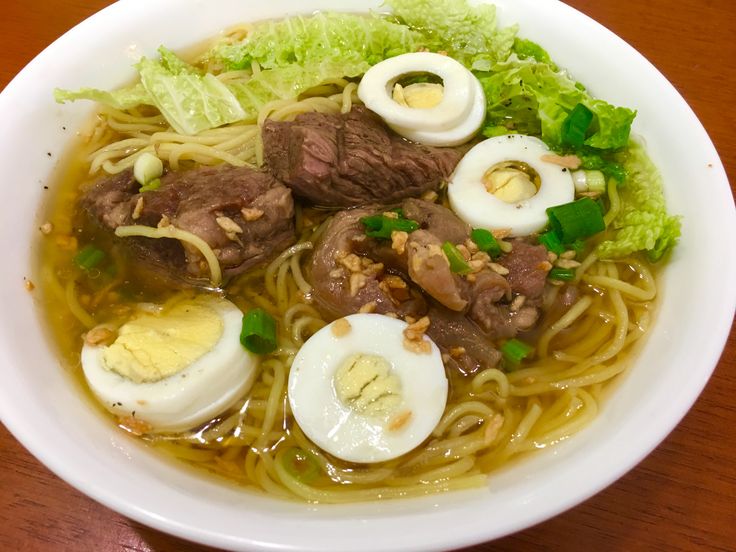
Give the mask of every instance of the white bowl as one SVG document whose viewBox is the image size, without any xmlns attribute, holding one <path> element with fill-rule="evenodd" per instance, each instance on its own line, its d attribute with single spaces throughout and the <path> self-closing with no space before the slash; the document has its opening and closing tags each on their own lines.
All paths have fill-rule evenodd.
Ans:
<svg viewBox="0 0 736 552">
<path fill-rule="evenodd" d="M 651 156 L 663 172 L 669 211 L 683 215 L 682 239 L 662 277 L 662 298 L 657 322 L 638 358 L 590 427 L 552 450 L 544 451 L 491 476 L 487 488 L 408 500 L 322 507 L 276 500 L 217 483 L 174 465 L 120 432 L 88 403 L 64 374 L 44 334 L 32 294 L 23 291 L 23 279 L 30 274 L 32 256 L 29 247 L 36 235 L 46 184 L 72 133 L 92 111 L 92 104 L 56 105 L 50 92 L 55 85 L 72 89 L 87 85 L 110 89 L 132 79 L 132 55 L 152 54 L 161 43 L 175 49 L 194 44 L 233 23 L 321 9 L 361 10 L 380 7 L 377 1 L 309 0 L 275 0 L 255 3 L 238 0 L 160 0 L 153 2 L 122 0 L 79 25 L 38 56 L 0 95 L 0 171 L 5 200 L 0 207 L 0 234 L 7 261 L 0 275 L 0 417 L 13 434 L 56 474 L 96 500 L 141 523 L 201 543 L 233 549 L 351 550 L 355 551 L 436 550 L 459 547 L 499 537 L 541 521 L 575 505 L 614 481 L 648 454 L 684 416 L 711 374 L 729 331 L 736 302 L 736 256 L 721 253 L 736 251 L 736 218 L 725 172 L 707 135 L 689 107 L 662 75 L 633 49 L 594 21 L 556 0 L 496 0 L 502 24 L 520 23 L 521 35 L 539 42 L 597 96 L 639 110 L 633 131 L 645 138 Z"/>
</svg>

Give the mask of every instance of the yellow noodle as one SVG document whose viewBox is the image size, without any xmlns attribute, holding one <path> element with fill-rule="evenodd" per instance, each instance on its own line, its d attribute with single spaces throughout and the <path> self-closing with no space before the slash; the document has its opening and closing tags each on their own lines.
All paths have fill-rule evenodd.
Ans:
<svg viewBox="0 0 736 552">
<path fill-rule="evenodd" d="M 656 290 L 653 286 L 648 289 L 643 289 L 615 278 L 604 276 L 583 276 L 583 281 L 592 285 L 597 286 L 605 287 L 609 289 L 615 289 L 624 294 L 638 300 L 645 301 L 652 300 L 656 294 Z"/>
<path fill-rule="evenodd" d="M 539 339 L 537 346 L 537 351 L 539 356 L 543 357 L 547 356 L 547 352 L 548 346 L 552 338 L 558 334 L 562 330 L 568 327 L 584 313 L 593 302 L 592 297 L 585 296 L 580 299 L 559 319 L 546 330 Z"/>
<path fill-rule="evenodd" d="M 70 312 L 83 324 L 85 328 L 90 329 L 96 325 L 94 318 L 82 307 L 78 300 L 76 292 L 76 282 L 73 280 L 69 280 L 65 287 L 65 294 L 66 302 Z"/>
<path fill-rule="evenodd" d="M 165 238 L 176 239 L 194 246 L 202 255 L 208 263 L 211 276 L 211 283 L 216 287 L 220 285 L 222 281 L 222 274 L 218 259 L 210 247 L 203 239 L 196 235 L 174 227 L 170 225 L 158 228 L 136 225 L 120 226 L 115 229 L 115 235 L 119 237 L 127 237 L 138 236 L 158 239 Z"/>
<path fill-rule="evenodd" d="M 302 242 L 288 248 L 269 264 L 266 270 L 265 277 L 267 290 L 272 297 L 276 298 L 277 294 L 276 283 L 274 279 L 274 275 L 282 263 L 283 263 L 292 255 L 301 251 L 311 249 L 313 248 L 313 242 Z"/>
<path fill-rule="evenodd" d="M 486 405 L 478 401 L 468 401 L 457 405 L 447 410 L 433 432 L 433 435 L 437 437 L 441 436 L 455 420 L 471 412 L 478 415 L 481 418 L 489 418 L 494 415 L 494 411 Z"/>
<path fill-rule="evenodd" d="M 610 178 L 608 182 L 607 191 L 610 205 L 608 210 L 604 217 L 605 226 L 608 227 L 613 220 L 615 220 L 619 213 L 621 208 L 621 201 L 617 189 L 616 178 Z"/>
</svg>

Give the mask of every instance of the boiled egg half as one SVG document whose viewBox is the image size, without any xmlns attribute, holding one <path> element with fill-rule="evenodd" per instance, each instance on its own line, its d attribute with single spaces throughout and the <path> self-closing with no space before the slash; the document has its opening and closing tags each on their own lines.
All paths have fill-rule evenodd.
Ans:
<svg viewBox="0 0 736 552">
<path fill-rule="evenodd" d="M 398 134 L 418 143 L 437 146 L 453 146 L 468 142 L 477 132 L 485 119 L 486 103 L 484 92 L 478 79 L 460 63 L 450 57 L 430 52 L 417 52 L 404 54 L 387 59 L 371 67 L 362 78 L 358 88 L 358 96 L 368 108 L 379 115 Z M 443 83 L 418 82 L 402 86 L 399 82 L 403 77 L 424 74 L 438 77 Z"/>
<path fill-rule="evenodd" d="M 447 399 L 448 385 L 439 349 L 428 337 L 422 335 L 420 341 L 406 342 L 407 323 L 384 315 L 360 313 L 342 318 L 321 329 L 302 346 L 295 358 L 289 375 L 288 394 L 292 411 L 296 421 L 307 437 L 325 451 L 343 460 L 360 463 L 370 463 L 390 460 L 414 449 L 430 435 L 443 414 Z"/>
<path fill-rule="evenodd" d="M 194 428 L 226 410 L 247 392 L 255 379 L 258 357 L 244 350 L 239 340 L 243 313 L 231 302 L 216 296 L 204 295 L 199 297 L 176 300 L 156 309 L 148 305 L 120 327 L 114 340 L 105 344 L 84 343 L 81 356 L 83 372 L 90 388 L 105 408 L 120 418 L 132 419 L 147 432 L 176 432 Z"/>
<path fill-rule="evenodd" d="M 546 208 L 574 201 L 575 188 L 570 170 L 553 162 L 554 156 L 544 142 L 535 137 L 518 134 L 510 134 L 487 139 L 475 146 L 463 157 L 450 178 L 448 186 L 448 196 L 451 207 L 458 216 L 473 227 L 491 230 L 509 230 L 511 236 L 525 236 L 542 230 L 548 223 Z"/>
</svg>

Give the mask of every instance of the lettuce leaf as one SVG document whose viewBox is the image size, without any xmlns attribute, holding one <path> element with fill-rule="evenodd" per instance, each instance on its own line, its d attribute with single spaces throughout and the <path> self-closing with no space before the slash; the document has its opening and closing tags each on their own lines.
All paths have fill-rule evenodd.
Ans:
<svg viewBox="0 0 736 552">
<path fill-rule="evenodd" d="M 143 105 L 153 105 L 153 100 L 141 83 L 138 83 L 132 86 L 116 90 L 111 92 L 92 88 L 83 88 L 73 91 L 56 88 L 54 92 L 55 101 L 59 103 L 64 103 L 68 101 L 85 100 L 91 100 L 120 110 L 124 110 Z"/>
<path fill-rule="evenodd" d="M 494 65 L 491 73 L 477 75 L 485 91 L 488 105 L 486 126 L 483 130 L 484 135 L 491 136 L 506 133 L 510 131 L 538 135 L 552 148 L 562 148 L 561 133 L 562 125 L 571 110 L 580 102 L 595 114 L 592 129 L 585 141 L 586 146 L 599 149 L 613 149 L 627 146 L 631 125 L 636 113 L 630 109 L 614 106 L 589 95 L 582 86 L 562 71 L 555 70 L 554 65 L 537 61 L 530 56 L 525 59 L 514 59 Z"/>
<path fill-rule="evenodd" d="M 326 81 L 346 77 L 353 77 L 363 74 L 370 66 L 367 62 L 358 60 L 337 62 L 325 62 L 318 64 L 311 63 L 304 66 L 297 64 L 288 65 L 281 68 L 263 70 L 247 81 L 231 83 L 228 87 L 238 100 L 245 113 L 244 119 L 255 119 L 261 107 L 272 100 L 294 98 L 305 91 Z"/>
<path fill-rule="evenodd" d="M 434 51 L 444 51 L 473 70 L 488 71 L 495 62 L 506 60 L 511 52 L 518 26 L 497 29 L 495 5 L 487 4 L 472 6 L 465 0 L 386 0 L 386 4 L 401 21 L 424 34 L 428 40 L 427 46 Z"/>
<path fill-rule="evenodd" d="M 641 145 L 631 142 L 622 162 L 627 174 L 625 186 L 619 189 L 622 206 L 621 211 L 612 222 L 613 237 L 599 244 L 597 250 L 599 257 L 603 259 L 625 256 L 638 251 L 646 251 L 649 259 L 653 262 L 658 260 L 677 244 L 680 233 L 680 217 L 667 215 L 661 176 Z"/>
<path fill-rule="evenodd" d="M 193 135 L 205 130 L 242 120 L 245 116 L 245 112 L 232 92 L 212 74 L 202 75 L 184 70 L 178 65 L 175 73 L 167 69 L 164 62 L 142 58 L 137 66 L 143 86 L 153 99 L 153 103 L 177 132 L 186 135 Z"/>
<path fill-rule="evenodd" d="M 417 50 L 423 45 L 424 39 L 420 33 L 375 15 L 366 16 L 338 13 L 319 13 L 309 17 L 296 16 L 280 20 L 257 23 L 241 43 L 216 45 L 206 56 L 210 61 L 219 61 L 227 71 L 248 68 L 254 60 L 263 68 L 281 68 L 296 64 L 304 66 L 328 61 L 332 63 L 343 62 L 353 65 L 363 62 L 369 66 L 396 55 Z"/>
<path fill-rule="evenodd" d="M 57 89 L 54 93 L 56 101 L 61 103 L 81 99 L 93 100 L 117 109 L 129 109 L 143 104 L 155 106 L 178 133 L 189 135 L 193 135 L 205 130 L 217 127 L 244 119 L 246 114 L 234 94 L 212 74 L 202 74 L 168 50 L 162 47 L 159 51 L 161 58 L 157 60 L 142 58 L 136 66 L 140 76 L 140 82 L 132 86 L 111 92 L 88 88 L 72 91 Z"/>
</svg>

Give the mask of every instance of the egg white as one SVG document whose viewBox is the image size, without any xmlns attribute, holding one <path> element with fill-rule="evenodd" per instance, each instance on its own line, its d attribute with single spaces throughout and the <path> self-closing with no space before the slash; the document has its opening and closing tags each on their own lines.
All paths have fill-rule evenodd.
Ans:
<svg viewBox="0 0 736 552">
<path fill-rule="evenodd" d="M 386 123 L 392 126 L 420 131 L 446 131 L 455 127 L 466 119 L 473 107 L 473 100 L 475 95 L 474 76 L 461 64 L 450 57 L 428 52 L 416 52 L 404 54 L 387 59 L 371 67 L 363 76 L 358 87 L 358 96 L 368 108 L 383 118 Z M 443 79 L 443 97 L 439 104 L 430 108 L 415 108 L 404 106 L 396 102 L 392 96 L 394 84 L 404 75 L 422 72 L 436 75 Z"/>
<path fill-rule="evenodd" d="M 218 314 L 223 323 L 223 332 L 217 343 L 207 352 L 180 372 L 155 382 L 138 383 L 104 367 L 103 359 L 104 345 L 84 344 L 81 355 L 83 372 L 91 390 L 106 409 L 120 417 L 131 416 L 149 425 L 152 432 L 177 432 L 193 428 L 213 418 L 233 405 L 251 387 L 257 371 L 258 357 L 245 350 L 239 342 L 243 314 L 232 302 L 223 299 L 214 298 L 206 303 Z"/>
<path fill-rule="evenodd" d="M 467 142 L 474 137 L 485 120 L 486 110 L 486 100 L 483 88 L 477 78 L 471 74 L 474 89 L 471 109 L 464 119 L 460 120 L 456 125 L 444 130 L 423 130 L 407 127 L 402 127 L 395 125 L 388 125 L 397 133 L 412 141 L 431 146 L 446 147 L 460 145 Z"/>
<path fill-rule="evenodd" d="M 361 463 L 379 462 L 395 458 L 417 447 L 430 435 L 442 416 L 447 401 L 448 385 L 439 349 L 427 336 L 423 338 L 432 345 L 429 354 L 412 352 L 405 347 L 403 331 L 408 326 L 405 322 L 378 314 L 355 314 L 345 317 L 351 327 L 348 334 L 337 337 L 330 324 L 316 333 L 301 347 L 292 364 L 288 385 L 288 398 L 296 421 L 307 437 L 325 451 L 343 460 Z M 334 378 L 338 369 L 345 360 L 357 353 L 381 356 L 390 363 L 392 372 L 401 382 L 403 404 L 398 408 L 398 412 L 412 412 L 408 421 L 398 429 L 388 429 L 386 423 L 353 410 L 339 399 L 334 386 Z"/>
<path fill-rule="evenodd" d="M 542 230 L 548 223 L 546 208 L 573 201 L 575 190 L 570 171 L 556 164 L 542 160 L 542 156 L 552 153 L 544 142 L 534 137 L 518 134 L 510 134 L 486 139 L 475 146 L 461 159 L 449 181 L 448 196 L 452 210 L 463 220 L 473 227 L 491 230 L 509 229 L 512 236 L 525 236 Z M 492 166 L 503 161 L 522 161 L 538 172 L 541 183 L 539 190 L 531 198 L 512 203 L 507 203 L 488 192 L 482 181 L 485 172 Z"/>
</svg>

